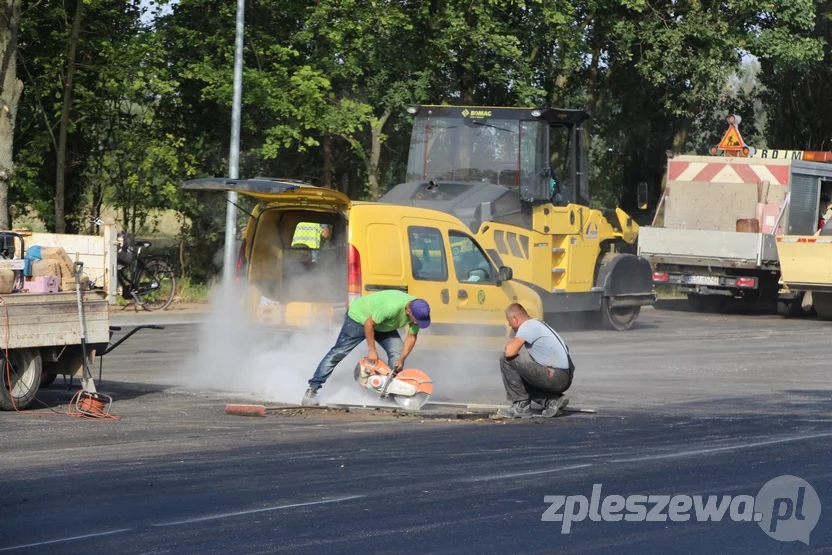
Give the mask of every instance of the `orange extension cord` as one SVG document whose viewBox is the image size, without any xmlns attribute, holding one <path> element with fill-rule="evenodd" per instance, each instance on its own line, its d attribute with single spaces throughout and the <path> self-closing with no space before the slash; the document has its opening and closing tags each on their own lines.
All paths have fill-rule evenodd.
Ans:
<svg viewBox="0 0 832 555">
<path fill-rule="evenodd" d="M 69 404 L 69 408 L 65 414 L 72 417 L 78 417 L 91 418 L 101 420 L 119 420 L 120 417 L 104 412 L 105 403 L 98 399 L 92 397 L 88 394 L 76 402 L 76 398 L 86 392 L 82 389 L 74 394 Z M 10 333 L 11 331 L 8 305 L 2 295 L 0 295 L 0 301 L 3 305 L 5 313 L 5 328 L 6 332 L 5 353 L 5 369 L 11 402 L 15 412 L 32 416 L 39 416 L 45 414 L 62 414 L 54 410 L 50 413 L 39 413 L 22 411 L 16 406 L 11 378 L 11 366 L 9 354 Z M 72 410 L 73 403 L 75 403 L 79 410 Z M 87 361 L 82 361 L 83 365 Z"/>
</svg>

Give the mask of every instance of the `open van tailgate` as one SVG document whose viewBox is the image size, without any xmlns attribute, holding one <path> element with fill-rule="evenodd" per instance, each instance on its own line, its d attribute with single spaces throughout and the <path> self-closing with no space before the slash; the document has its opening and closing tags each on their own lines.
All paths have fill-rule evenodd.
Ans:
<svg viewBox="0 0 832 555">
<path fill-rule="evenodd" d="M 672 264 L 711 266 L 737 268 L 756 268 L 762 260 L 776 259 L 776 250 L 772 236 L 755 233 L 746 233 L 726 231 L 696 230 L 650 227 L 641 227 L 639 231 L 638 244 L 638 254 L 646 258 L 654 265 L 658 263 Z"/>
<path fill-rule="evenodd" d="M 782 281 L 790 289 L 808 291 L 832 291 L 832 237 L 798 236 L 778 236 L 776 242 L 780 260 Z"/>
</svg>

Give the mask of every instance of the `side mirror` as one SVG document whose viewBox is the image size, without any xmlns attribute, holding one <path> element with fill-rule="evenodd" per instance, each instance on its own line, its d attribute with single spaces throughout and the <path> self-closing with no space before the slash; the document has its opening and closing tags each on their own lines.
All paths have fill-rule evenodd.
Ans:
<svg viewBox="0 0 832 555">
<path fill-rule="evenodd" d="M 503 266 L 499 268 L 498 274 L 500 282 L 512 280 L 513 276 L 513 270 L 509 267 Z"/>
<path fill-rule="evenodd" d="M 649 195 L 649 191 L 647 182 L 640 182 L 637 186 L 637 202 L 639 210 L 646 210 L 648 205 Z"/>
</svg>

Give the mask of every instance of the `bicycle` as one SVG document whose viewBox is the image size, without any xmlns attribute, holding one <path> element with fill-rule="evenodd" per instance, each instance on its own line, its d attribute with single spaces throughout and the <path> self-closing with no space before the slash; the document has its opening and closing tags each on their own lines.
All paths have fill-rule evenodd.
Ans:
<svg viewBox="0 0 832 555">
<path fill-rule="evenodd" d="M 148 260 L 142 259 L 141 254 L 142 249 L 149 248 L 153 243 L 146 241 L 136 241 L 132 235 L 125 231 L 120 231 L 117 236 L 119 240 L 119 247 L 117 253 L 117 281 L 121 289 L 121 297 L 128 301 L 132 301 L 147 311 L 164 310 L 172 303 L 176 290 L 175 275 L 171 266 L 162 257 L 154 257 Z M 98 227 L 104 223 L 99 217 L 89 216 Z"/>
</svg>

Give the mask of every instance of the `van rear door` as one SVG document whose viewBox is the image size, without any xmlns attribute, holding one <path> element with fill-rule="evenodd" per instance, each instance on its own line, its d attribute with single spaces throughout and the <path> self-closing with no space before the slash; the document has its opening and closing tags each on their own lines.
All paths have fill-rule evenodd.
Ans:
<svg viewBox="0 0 832 555">
<path fill-rule="evenodd" d="M 251 179 L 236 179 L 212 177 L 186 181 L 182 183 L 181 188 L 186 190 L 235 192 L 252 197 L 263 203 L 269 204 L 318 205 L 329 206 L 344 212 L 350 208 L 350 198 L 336 190 L 315 186 L 304 182 L 288 179 L 259 177 Z"/>
<path fill-rule="evenodd" d="M 340 262 L 336 247 L 317 252 L 317 261 L 311 252 L 274 242 L 280 236 L 269 225 L 284 214 L 290 214 L 289 218 L 296 218 L 299 212 L 339 214 L 346 222 L 351 202 L 348 197 L 337 191 L 290 179 L 258 177 L 251 179 L 234 179 L 214 177 L 185 181 L 180 188 L 195 191 L 235 192 L 249 196 L 259 201 L 258 208 L 249 223 L 243 245 L 247 264 L 245 276 L 250 282 L 246 292 L 246 305 L 256 322 L 265 325 L 294 328 L 306 328 L 324 325 L 341 325 L 335 319 L 346 303 L 346 291 L 339 297 L 339 286 L 330 287 L 330 283 L 323 289 L 326 294 L 315 296 L 310 290 L 325 281 L 339 281 L 339 268 L 328 269 Z M 265 226 L 266 232 L 258 233 L 256 228 Z M 341 284 L 346 285 L 342 277 Z"/>
</svg>

